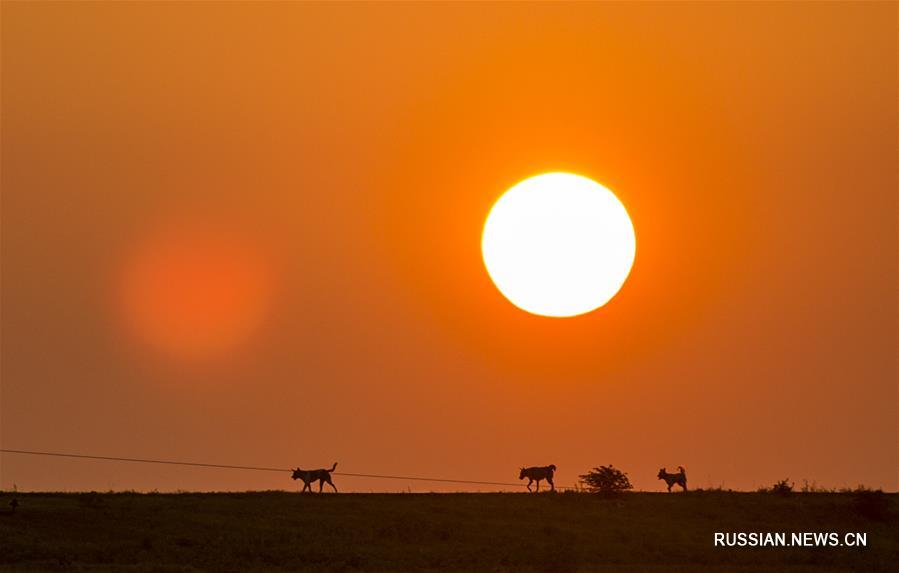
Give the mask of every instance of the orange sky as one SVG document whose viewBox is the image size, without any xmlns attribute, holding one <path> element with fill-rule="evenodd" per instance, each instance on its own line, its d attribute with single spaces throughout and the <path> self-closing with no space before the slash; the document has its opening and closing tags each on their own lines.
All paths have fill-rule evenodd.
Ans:
<svg viewBox="0 0 899 573">
<path fill-rule="evenodd" d="M 831 486 L 899 487 L 897 404 L 897 3 L 436 4 L 2 3 L 2 354 L 0 388 L 1 447 L 251 465 L 321 467 L 338 460 L 339 471 L 515 481 L 518 466 L 556 463 L 561 485 L 593 466 L 611 463 L 629 472 L 636 488 L 658 490 L 657 468 L 685 465 L 694 487 L 754 488 L 786 477 Z M 614 189 L 633 219 L 638 247 L 633 272 L 615 299 L 596 312 L 569 320 L 531 316 L 514 307 L 493 287 L 480 259 L 480 233 L 488 209 L 504 190 L 527 176 L 551 170 L 575 171 Z M 294 487 L 286 475 L 39 459 L 2 455 L 0 487 L 24 489 L 253 489 Z M 335 478 L 345 490 L 443 489 L 441 485 Z"/>
</svg>

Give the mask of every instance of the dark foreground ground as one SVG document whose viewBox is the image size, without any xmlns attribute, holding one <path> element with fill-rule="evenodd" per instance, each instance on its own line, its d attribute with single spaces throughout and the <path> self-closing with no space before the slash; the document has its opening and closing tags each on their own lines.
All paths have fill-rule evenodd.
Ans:
<svg viewBox="0 0 899 573">
<path fill-rule="evenodd" d="M 870 498 L 849 494 L 794 494 L 785 498 L 770 494 L 717 492 L 678 494 L 631 493 L 612 500 L 588 494 L 363 494 L 317 495 L 277 492 L 227 494 L 18 494 L 18 512 L 0 514 L 0 571 L 526 571 L 543 572 L 608 571 L 899 571 L 899 501 L 896 494 Z M 714 532 L 867 532 L 867 547 L 713 548 Z M 0 512 L 6 508 L 11 495 L 0 493 Z"/>
</svg>

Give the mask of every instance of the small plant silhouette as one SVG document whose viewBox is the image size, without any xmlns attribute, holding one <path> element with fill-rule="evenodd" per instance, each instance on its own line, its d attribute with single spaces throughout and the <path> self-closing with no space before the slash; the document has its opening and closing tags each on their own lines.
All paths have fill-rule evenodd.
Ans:
<svg viewBox="0 0 899 573">
<path fill-rule="evenodd" d="M 604 466 L 596 467 L 589 473 L 579 476 L 588 491 L 595 493 L 608 494 L 620 493 L 629 490 L 633 488 L 626 473 L 610 465 Z"/>
<path fill-rule="evenodd" d="M 814 481 L 809 482 L 807 479 L 803 479 L 803 484 L 799 490 L 803 493 L 824 493 L 833 492 L 833 490 L 828 490 L 827 488 L 820 486 Z"/>
<path fill-rule="evenodd" d="M 771 488 L 765 488 L 763 487 L 759 489 L 759 493 L 771 493 L 785 496 L 792 493 L 794 484 L 787 479 L 777 481 Z"/>
</svg>

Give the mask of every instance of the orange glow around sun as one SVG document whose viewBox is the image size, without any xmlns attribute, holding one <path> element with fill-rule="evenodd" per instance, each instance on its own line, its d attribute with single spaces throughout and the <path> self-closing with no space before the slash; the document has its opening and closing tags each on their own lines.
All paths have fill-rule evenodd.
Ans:
<svg viewBox="0 0 899 573">
<path fill-rule="evenodd" d="M 248 341 L 267 315 L 270 307 L 273 282 L 271 267 L 258 250 L 238 233 L 207 225 L 178 225 L 150 235 L 138 246 L 125 266 L 121 283 L 121 299 L 126 322 L 137 337 L 154 348 L 174 357 L 184 359 L 212 359 L 231 351 Z"/>
</svg>

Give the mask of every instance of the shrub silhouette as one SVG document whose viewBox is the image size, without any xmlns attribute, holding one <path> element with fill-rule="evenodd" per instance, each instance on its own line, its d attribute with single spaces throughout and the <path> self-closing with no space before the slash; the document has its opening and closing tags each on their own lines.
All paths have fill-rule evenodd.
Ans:
<svg viewBox="0 0 899 573">
<path fill-rule="evenodd" d="M 595 493 L 610 494 L 624 492 L 633 488 L 626 473 L 613 467 L 612 465 L 604 466 L 596 467 L 589 473 L 579 476 L 588 491 Z"/>
<path fill-rule="evenodd" d="M 793 483 L 788 481 L 789 478 L 782 480 L 778 481 L 770 488 L 759 488 L 758 493 L 772 493 L 780 495 L 789 495 L 793 490 Z"/>
</svg>

